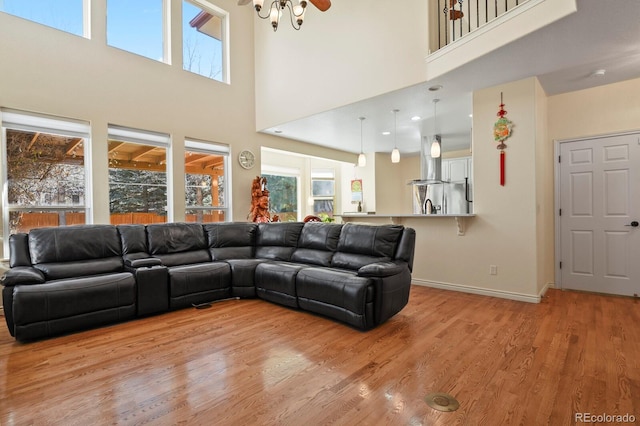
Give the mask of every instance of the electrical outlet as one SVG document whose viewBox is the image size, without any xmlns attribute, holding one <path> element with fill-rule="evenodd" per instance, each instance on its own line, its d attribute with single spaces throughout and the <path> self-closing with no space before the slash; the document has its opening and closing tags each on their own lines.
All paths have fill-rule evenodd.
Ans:
<svg viewBox="0 0 640 426">
<path fill-rule="evenodd" d="M 490 275 L 497 275 L 497 266 L 495 265 L 490 265 L 490 272 L 489 270 Z"/>
</svg>

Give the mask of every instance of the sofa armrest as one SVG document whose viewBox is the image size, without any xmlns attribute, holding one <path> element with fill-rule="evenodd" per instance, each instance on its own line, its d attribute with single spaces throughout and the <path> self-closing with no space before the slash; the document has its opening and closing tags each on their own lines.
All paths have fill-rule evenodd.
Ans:
<svg viewBox="0 0 640 426">
<path fill-rule="evenodd" d="M 361 267 L 358 271 L 358 276 L 369 277 L 386 277 L 398 274 L 408 268 L 407 264 L 403 262 L 376 262 L 374 263 L 368 264 Z"/>
<path fill-rule="evenodd" d="M 1 281 L 2 285 L 6 287 L 22 284 L 41 284 L 45 282 L 44 274 L 38 269 L 28 266 L 18 266 L 10 269 L 2 276 Z"/>
<path fill-rule="evenodd" d="M 140 259 L 129 259 L 125 260 L 125 266 L 132 268 L 139 268 L 146 267 L 159 266 L 163 264 L 159 258 L 142 258 Z"/>
</svg>

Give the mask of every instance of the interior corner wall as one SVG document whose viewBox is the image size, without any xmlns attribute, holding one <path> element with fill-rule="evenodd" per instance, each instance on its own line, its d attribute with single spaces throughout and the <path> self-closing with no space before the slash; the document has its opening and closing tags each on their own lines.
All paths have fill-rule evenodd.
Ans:
<svg viewBox="0 0 640 426">
<path fill-rule="evenodd" d="M 423 0 L 402 0 L 402 7 L 394 7 L 388 2 L 363 0 L 332 1 L 331 9 L 323 13 L 309 3 L 301 31 L 295 31 L 289 23 L 286 10 L 277 32 L 273 31 L 269 22 L 255 17 L 256 109 L 256 129 L 261 130 L 425 81 L 426 69 L 425 58 L 429 50 L 428 17 L 428 2 Z"/>
<path fill-rule="evenodd" d="M 540 295 L 548 288 L 555 285 L 554 281 L 555 229 L 554 186 L 554 148 L 553 143 L 548 136 L 548 122 L 547 117 L 548 105 L 547 96 L 537 78 L 535 84 L 535 99 L 536 153 L 535 159 L 536 195 L 536 223 L 537 290 Z"/>
</svg>

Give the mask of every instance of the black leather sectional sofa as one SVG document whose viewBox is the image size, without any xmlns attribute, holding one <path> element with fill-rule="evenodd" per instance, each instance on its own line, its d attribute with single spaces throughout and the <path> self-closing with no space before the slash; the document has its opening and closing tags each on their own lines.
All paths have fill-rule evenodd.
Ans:
<svg viewBox="0 0 640 426">
<path fill-rule="evenodd" d="M 27 234 L 15 234 L 10 237 L 10 270 L 2 277 L 5 318 L 11 335 L 21 341 L 43 338 L 233 297 L 248 298 L 257 297 L 271 302 L 320 314 L 364 330 L 375 327 L 400 311 L 408 303 L 415 242 L 415 230 L 398 225 L 374 225 L 288 222 L 290 223 L 238 223 L 209 224 L 175 223 L 145 225 L 88 225 L 35 229 Z"/>
</svg>

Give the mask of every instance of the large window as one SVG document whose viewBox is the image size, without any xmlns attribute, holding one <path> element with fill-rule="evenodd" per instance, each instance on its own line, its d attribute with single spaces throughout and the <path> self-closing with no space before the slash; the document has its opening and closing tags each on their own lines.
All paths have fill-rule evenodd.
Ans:
<svg viewBox="0 0 640 426">
<path fill-rule="evenodd" d="M 183 53 L 183 69 L 219 81 L 228 82 L 227 38 L 227 13 L 222 10 L 203 0 L 182 0 Z"/>
<path fill-rule="evenodd" d="M 3 234 L 7 236 L 13 233 L 26 232 L 37 227 L 68 225 L 85 223 L 89 204 L 86 161 L 90 129 L 88 123 L 67 119 L 6 109 L 0 110 L 2 126 L 2 164 L 6 165 L 2 171 L 3 185 L 6 189 L 3 200 Z M 9 241 L 5 238 L 5 248 Z"/>
<path fill-rule="evenodd" d="M 88 0 L 0 0 L 0 11 L 4 12 L 76 35 L 81 36 L 89 37 Z"/>
<path fill-rule="evenodd" d="M 267 188 L 269 191 L 269 211 L 272 217 L 277 214 L 281 222 L 296 221 L 301 220 L 300 215 L 301 210 L 300 199 L 300 171 L 295 169 L 275 168 L 265 166 L 261 175 L 267 179 Z"/>
<path fill-rule="evenodd" d="M 334 214 L 335 184 L 335 171 L 332 169 L 312 169 L 311 174 L 311 186 L 313 205 L 313 213 L 323 219 L 327 217 L 332 218 Z"/>
<path fill-rule="evenodd" d="M 109 193 L 110 215 L 111 224 L 144 224 L 167 222 L 168 189 L 167 180 L 167 152 L 170 140 L 169 135 L 110 125 L 108 132 Z"/>
<path fill-rule="evenodd" d="M 165 40 L 166 6 L 166 0 L 107 0 L 107 44 L 145 57 L 164 62 L 169 62 Z"/>
<path fill-rule="evenodd" d="M 229 220 L 228 179 L 228 161 L 229 151 L 228 147 L 200 141 L 189 140 L 185 142 L 185 178 L 186 212 L 185 218 L 187 222 L 222 222 Z"/>
</svg>

